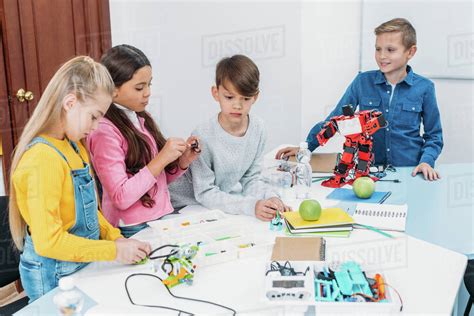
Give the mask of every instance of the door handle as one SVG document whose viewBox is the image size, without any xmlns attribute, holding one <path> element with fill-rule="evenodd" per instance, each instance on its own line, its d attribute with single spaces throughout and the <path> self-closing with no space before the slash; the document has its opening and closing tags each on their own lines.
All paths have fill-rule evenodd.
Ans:
<svg viewBox="0 0 474 316">
<path fill-rule="evenodd" d="M 34 94 L 30 91 L 26 91 L 22 88 L 21 88 L 17 91 L 16 96 L 17 100 L 21 102 L 28 101 L 30 101 L 34 99 Z"/>
</svg>

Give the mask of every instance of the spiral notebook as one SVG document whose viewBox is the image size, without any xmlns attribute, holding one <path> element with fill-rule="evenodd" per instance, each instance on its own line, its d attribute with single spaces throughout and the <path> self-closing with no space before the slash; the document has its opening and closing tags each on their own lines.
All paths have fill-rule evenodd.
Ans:
<svg viewBox="0 0 474 316">
<path fill-rule="evenodd" d="M 275 244 L 273 248 L 271 259 L 273 261 L 325 261 L 325 250 L 326 244 L 324 238 L 316 237 L 276 237 Z"/>
<path fill-rule="evenodd" d="M 363 203 L 358 203 L 354 212 L 353 217 L 355 223 L 373 227 L 382 230 L 405 231 L 408 208 L 406 204 L 402 205 L 381 204 Z"/>
<path fill-rule="evenodd" d="M 327 197 L 328 199 L 351 202 L 357 202 L 361 201 L 361 199 L 356 196 L 352 189 L 341 188 L 337 188 L 331 192 Z M 383 204 L 387 198 L 391 195 L 391 191 L 381 192 L 383 191 L 375 191 L 372 196 L 367 199 L 362 200 L 367 203 L 376 203 Z"/>
</svg>

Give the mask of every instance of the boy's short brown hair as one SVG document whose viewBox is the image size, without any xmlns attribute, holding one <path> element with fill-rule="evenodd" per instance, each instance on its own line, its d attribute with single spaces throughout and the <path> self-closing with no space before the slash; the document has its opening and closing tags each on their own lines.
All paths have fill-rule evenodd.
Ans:
<svg viewBox="0 0 474 316">
<path fill-rule="evenodd" d="M 406 49 L 410 48 L 414 45 L 416 45 L 416 32 L 414 28 L 411 23 L 407 20 L 403 18 L 396 18 L 389 21 L 383 23 L 377 27 L 374 31 L 377 36 L 383 33 L 396 32 L 401 32 L 402 36 L 402 43 Z"/>
<path fill-rule="evenodd" d="M 243 55 L 234 55 L 234 56 L 221 59 L 216 67 L 216 87 L 223 85 L 225 88 L 225 83 L 229 82 L 237 89 L 238 93 L 244 96 L 249 97 L 256 96 L 259 92 L 259 69 L 251 59 Z"/>
</svg>

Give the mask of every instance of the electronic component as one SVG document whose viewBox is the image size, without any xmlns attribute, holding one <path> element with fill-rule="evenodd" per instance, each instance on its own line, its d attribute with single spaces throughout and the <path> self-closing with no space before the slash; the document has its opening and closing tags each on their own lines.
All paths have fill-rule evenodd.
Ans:
<svg viewBox="0 0 474 316">
<path fill-rule="evenodd" d="M 380 274 L 376 274 L 375 277 L 375 287 L 377 288 L 377 292 L 379 299 L 385 299 L 385 283 L 383 278 Z"/>
<path fill-rule="evenodd" d="M 191 285 L 193 281 L 194 274 L 196 266 L 194 265 L 192 261 L 196 255 L 199 249 L 199 245 L 183 244 L 185 245 L 164 245 L 155 249 L 150 253 L 148 258 L 152 260 L 159 259 L 164 259 L 161 265 L 161 270 L 169 276 L 162 282 L 169 288 L 179 284 L 184 283 Z M 174 249 L 167 254 L 159 255 L 154 255 L 159 251 L 168 248 Z M 153 265 L 156 271 L 158 270 L 159 262 Z"/>
<path fill-rule="evenodd" d="M 198 139 L 194 140 L 192 144 L 190 145 L 192 150 L 197 153 L 200 153 L 201 151 L 201 149 L 200 149 L 198 140 L 196 140 Z"/>
<path fill-rule="evenodd" d="M 273 262 L 266 274 L 266 295 L 269 300 L 288 300 L 303 301 L 312 299 L 313 277 L 309 266 L 304 266 L 304 270 L 299 272 L 294 269 L 288 261 L 282 265 L 278 262 Z"/>
<path fill-rule="evenodd" d="M 267 298 L 271 300 L 307 300 L 311 298 L 311 286 L 312 281 L 310 276 L 309 275 L 287 276 L 267 275 L 266 288 L 267 289 L 266 294 Z"/>
<path fill-rule="evenodd" d="M 269 225 L 270 229 L 270 230 L 281 231 L 283 226 L 283 221 L 278 210 L 277 209 L 274 218 L 271 220 Z"/>
<path fill-rule="evenodd" d="M 358 264 L 352 261 L 347 261 L 340 265 L 339 270 L 334 273 L 337 282 L 340 290 L 343 295 L 352 295 L 355 293 L 361 293 L 369 297 L 373 296 L 367 279 Z"/>
</svg>

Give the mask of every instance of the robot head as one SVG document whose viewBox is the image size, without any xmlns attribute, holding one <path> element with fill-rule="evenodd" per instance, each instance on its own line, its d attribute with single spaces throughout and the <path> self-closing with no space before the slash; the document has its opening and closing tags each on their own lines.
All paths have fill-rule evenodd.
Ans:
<svg viewBox="0 0 474 316">
<path fill-rule="evenodd" d="M 351 104 L 347 104 L 349 105 L 344 105 L 342 108 L 344 117 L 345 116 L 354 116 L 354 110 Z"/>
</svg>

